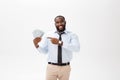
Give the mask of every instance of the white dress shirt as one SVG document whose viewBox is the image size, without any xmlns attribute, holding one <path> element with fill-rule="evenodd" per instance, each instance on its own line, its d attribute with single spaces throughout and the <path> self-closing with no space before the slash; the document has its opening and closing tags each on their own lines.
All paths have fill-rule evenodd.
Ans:
<svg viewBox="0 0 120 80">
<path fill-rule="evenodd" d="M 65 33 L 61 35 L 63 43 L 62 48 L 62 61 L 63 63 L 70 62 L 71 61 L 73 52 L 78 52 L 80 49 L 80 45 L 79 40 L 77 35 L 69 31 L 64 31 Z M 59 36 L 57 32 L 55 31 L 51 31 L 43 35 L 42 40 L 38 43 L 39 47 L 37 48 L 40 53 L 48 54 L 48 56 L 47 61 L 50 62 L 57 63 L 58 49 L 58 45 L 51 43 L 50 39 L 46 38 L 48 37 L 59 38 Z"/>
</svg>

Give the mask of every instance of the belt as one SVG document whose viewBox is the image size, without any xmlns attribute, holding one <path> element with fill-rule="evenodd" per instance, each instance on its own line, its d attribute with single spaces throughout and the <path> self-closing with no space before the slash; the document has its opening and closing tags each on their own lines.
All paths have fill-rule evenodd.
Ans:
<svg viewBox="0 0 120 80">
<path fill-rule="evenodd" d="M 61 64 L 57 63 L 48 62 L 48 64 L 56 65 L 61 66 L 65 66 L 70 65 L 70 62 L 64 63 L 59 63 Z"/>
</svg>

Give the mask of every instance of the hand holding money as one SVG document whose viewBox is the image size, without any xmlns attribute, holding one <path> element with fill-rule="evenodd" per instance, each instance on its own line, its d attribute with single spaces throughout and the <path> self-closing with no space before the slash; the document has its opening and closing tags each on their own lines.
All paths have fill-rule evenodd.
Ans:
<svg viewBox="0 0 120 80">
<path fill-rule="evenodd" d="M 41 41 L 42 37 L 44 34 L 44 32 L 38 29 L 37 29 L 33 31 L 33 38 L 34 36 L 33 42 L 36 48 L 40 47 L 39 46 L 38 43 Z"/>
</svg>

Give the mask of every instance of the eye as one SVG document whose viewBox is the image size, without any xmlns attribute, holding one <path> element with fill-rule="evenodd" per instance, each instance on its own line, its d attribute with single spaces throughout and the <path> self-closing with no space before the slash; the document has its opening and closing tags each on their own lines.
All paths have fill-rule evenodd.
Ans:
<svg viewBox="0 0 120 80">
<path fill-rule="evenodd" d="M 55 22 L 58 24 L 60 22 Z"/>
<path fill-rule="evenodd" d="M 60 23 L 63 24 L 65 24 L 65 22 Z"/>
</svg>

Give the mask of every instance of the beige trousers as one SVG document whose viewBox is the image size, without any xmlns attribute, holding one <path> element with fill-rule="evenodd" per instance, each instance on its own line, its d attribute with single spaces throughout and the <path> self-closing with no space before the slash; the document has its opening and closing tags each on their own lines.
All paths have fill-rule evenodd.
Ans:
<svg viewBox="0 0 120 80">
<path fill-rule="evenodd" d="M 70 71 L 71 71 L 70 65 L 64 66 L 59 66 L 55 65 L 49 64 L 47 65 L 46 74 L 46 80 L 69 80 Z"/>
</svg>

